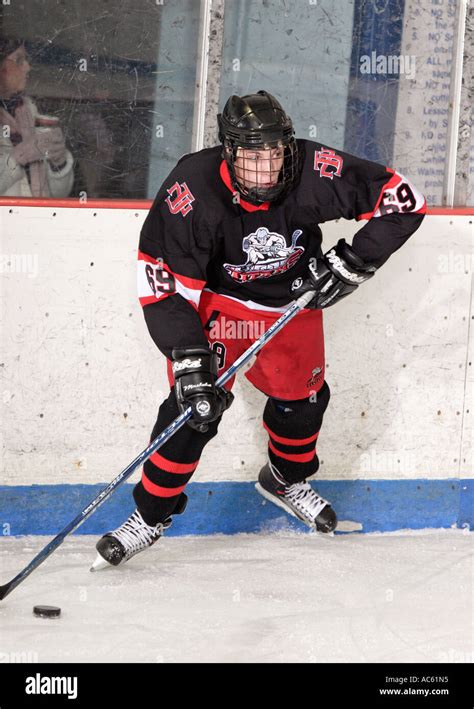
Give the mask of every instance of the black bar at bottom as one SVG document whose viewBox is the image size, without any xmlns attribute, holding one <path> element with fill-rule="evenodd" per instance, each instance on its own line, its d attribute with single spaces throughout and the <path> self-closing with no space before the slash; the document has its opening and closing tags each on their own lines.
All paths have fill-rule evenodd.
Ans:
<svg viewBox="0 0 474 709">
<path fill-rule="evenodd" d="M 304 664 L 196 663 L 170 664 L 157 662 L 153 664 L 86 664 L 0 663 L 0 709 L 16 709 L 26 707 L 106 707 L 131 709 L 183 705 L 186 698 L 201 705 L 217 704 L 224 709 L 229 703 L 248 709 L 265 700 L 265 709 L 293 706 L 332 709 L 360 706 L 364 709 L 371 707 L 455 707 L 459 709 L 470 709 L 474 706 L 472 684 L 472 666 L 468 664 L 406 664 L 334 663 Z"/>
</svg>

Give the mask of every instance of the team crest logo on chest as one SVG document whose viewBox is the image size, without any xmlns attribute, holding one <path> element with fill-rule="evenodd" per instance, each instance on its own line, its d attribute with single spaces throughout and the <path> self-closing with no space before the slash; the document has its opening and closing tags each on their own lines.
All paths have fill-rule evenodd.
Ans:
<svg viewBox="0 0 474 709">
<path fill-rule="evenodd" d="M 319 151 L 315 151 L 314 164 L 314 170 L 319 172 L 320 177 L 326 177 L 332 180 L 335 176 L 340 177 L 343 165 L 343 158 L 336 154 L 334 150 L 327 149 L 323 149 Z"/>
<path fill-rule="evenodd" d="M 182 183 L 174 182 L 176 183 L 166 190 L 170 196 L 165 200 L 171 213 L 174 214 L 180 213 L 184 217 L 193 209 L 192 204 L 195 199 L 185 181 Z"/>
<path fill-rule="evenodd" d="M 243 238 L 242 249 L 247 255 L 247 261 L 243 264 L 234 264 L 224 263 L 223 266 L 233 279 L 240 282 L 246 282 L 261 278 L 268 278 L 283 273 L 292 267 L 300 258 L 304 252 L 304 247 L 295 245 L 303 230 L 295 230 L 292 235 L 291 246 L 287 246 L 286 240 L 282 235 L 275 232 L 271 232 L 265 227 L 260 227 L 254 232 Z"/>
</svg>

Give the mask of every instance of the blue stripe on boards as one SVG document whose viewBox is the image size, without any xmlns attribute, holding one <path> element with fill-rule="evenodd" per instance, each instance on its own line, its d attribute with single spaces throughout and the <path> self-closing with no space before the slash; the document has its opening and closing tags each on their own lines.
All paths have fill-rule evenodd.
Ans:
<svg viewBox="0 0 474 709">
<path fill-rule="evenodd" d="M 413 480 L 319 480 L 312 484 L 321 495 L 332 502 L 340 520 L 349 520 L 362 525 L 361 532 L 388 531 L 408 529 L 464 527 L 473 525 L 473 480 L 444 479 L 440 480 L 417 479 Z M 307 527 L 258 495 L 252 482 L 230 482 L 190 483 L 186 489 L 189 499 L 185 514 L 174 517 L 174 522 L 167 535 L 254 533 L 290 529 L 307 532 Z M 100 484 L 9 486 L 0 486 L 0 535 L 55 535 L 95 498 L 107 483 Z M 120 525 L 134 509 L 131 484 L 124 484 L 76 531 L 80 534 L 102 534 Z"/>
</svg>

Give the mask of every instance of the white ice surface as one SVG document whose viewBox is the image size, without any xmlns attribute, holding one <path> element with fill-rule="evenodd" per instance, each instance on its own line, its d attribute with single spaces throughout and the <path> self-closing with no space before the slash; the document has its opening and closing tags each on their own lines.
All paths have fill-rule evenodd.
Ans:
<svg viewBox="0 0 474 709">
<path fill-rule="evenodd" d="M 341 535 L 328 539 L 313 534 L 284 533 L 251 535 L 165 538 L 120 568 L 91 573 L 88 568 L 95 557 L 95 536 L 77 536 L 69 539 L 0 604 L 0 662 L 34 661 L 157 662 L 195 661 L 250 662 L 471 662 L 473 657 L 472 605 L 472 535 L 460 529 L 383 534 Z M 50 540 L 44 537 L 2 538 L 0 545 L 1 584 L 13 577 Z M 34 604 L 59 605 L 63 616 L 54 620 L 35 618 L 31 612 Z"/>
</svg>

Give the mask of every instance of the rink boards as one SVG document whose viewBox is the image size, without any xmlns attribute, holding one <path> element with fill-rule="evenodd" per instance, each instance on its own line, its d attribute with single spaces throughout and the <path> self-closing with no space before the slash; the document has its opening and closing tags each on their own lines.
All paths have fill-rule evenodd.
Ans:
<svg viewBox="0 0 474 709">
<path fill-rule="evenodd" d="M 68 521 L 146 446 L 160 401 L 168 394 L 164 360 L 148 335 L 136 294 L 135 262 L 139 231 L 147 210 L 31 207 L 0 207 L 2 291 L 1 295 L 2 371 L 1 404 L 3 439 L 0 521 L 6 534 L 51 534 Z M 333 394 L 317 447 L 322 466 L 315 482 L 319 492 L 333 501 L 340 517 L 358 522 L 364 531 L 472 525 L 472 358 L 472 215 L 427 216 L 420 230 L 371 280 L 337 307 L 325 311 L 327 379 Z M 253 483 L 266 455 L 266 436 L 260 422 L 265 398 L 241 376 L 237 381 L 231 414 L 223 419 L 218 437 L 207 447 L 189 489 L 191 504 L 174 528 L 175 534 L 251 531 L 279 528 L 292 523 L 255 494 Z M 131 508 L 130 486 L 118 490 L 80 531 L 98 533 Z M 349 241 L 360 225 L 341 221 L 323 225 L 325 250 L 343 236 Z"/>
</svg>

